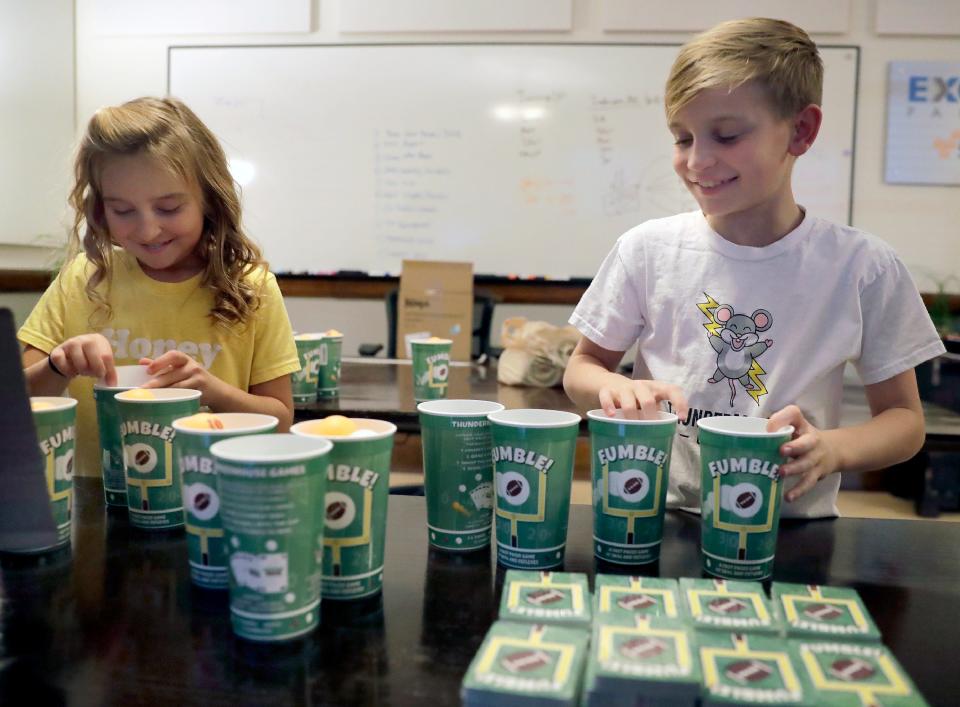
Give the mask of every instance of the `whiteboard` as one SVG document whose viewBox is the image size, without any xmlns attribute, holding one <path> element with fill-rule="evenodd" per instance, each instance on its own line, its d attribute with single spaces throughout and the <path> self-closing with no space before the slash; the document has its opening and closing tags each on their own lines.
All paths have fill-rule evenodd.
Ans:
<svg viewBox="0 0 960 707">
<path fill-rule="evenodd" d="M 448 45 L 315 45 L 170 47 L 168 92 L 186 101 L 221 139 L 244 194 L 244 221 L 276 272 L 322 274 L 343 270 L 399 275 L 402 259 L 471 260 L 477 274 L 589 278 L 619 235 L 641 221 L 696 208 L 671 166 L 672 143 L 663 112 L 663 84 L 680 45 L 542 44 Z M 825 124 L 813 149 L 796 164 L 797 200 L 819 216 L 850 223 L 858 49 L 821 47 L 826 67 Z"/>
</svg>

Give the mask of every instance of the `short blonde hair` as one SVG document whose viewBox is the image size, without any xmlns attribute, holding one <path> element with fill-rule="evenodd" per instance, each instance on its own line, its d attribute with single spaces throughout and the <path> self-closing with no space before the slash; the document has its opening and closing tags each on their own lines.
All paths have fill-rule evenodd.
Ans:
<svg viewBox="0 0 960 707">
<path fill-rule="evenodd" d="M 665 94 L 665 106 L 668 120 L 672 120 L 676 114 L 703 90 L 721 87 L 733 89 L 752 81 L 764 89 L 776 114 L 783 119 L 791 117 L 810 104 L 820 105 L 822 100 L 823 65 L 815 44 L 804 30 L 786 21 L 764 18 L 751 18 L 724 22 L 696 36 L 682 47 L 667 79 Z"/>
<path fill-rule="evenodd" d="M 124 155 L 145 155 L 154 158 L 199 191 L 203 208 L 203 232 L 198 248 L 205 262 L 203 285 L 213 291 L 214 303 L 210 316 L 213 322 L 227 326 L 247 322 L 259 305 L 259 285 L 248 282 L 247 276 L 266 265 L 259 248 L 245 233 L 241 223 L 241 200 L 224 152 L 217 138 L 185 104 L 174 98 L 142 97 L 117 106 L 102 108 L 90 119 L 77 151 L 74 167 L 74 183 L 69 198 L 75 216 L 69 239 L 67 264 L 80 250 L 84 251 L 95 268 L 86 285 L 87 296 L 109 317 L 113 315 L 109 300 L 97 289 L 105 281 L 109 284 L 114 245 L 106 226 L 101 180 L 105 163 L 112 157 Z"/>
</svg>

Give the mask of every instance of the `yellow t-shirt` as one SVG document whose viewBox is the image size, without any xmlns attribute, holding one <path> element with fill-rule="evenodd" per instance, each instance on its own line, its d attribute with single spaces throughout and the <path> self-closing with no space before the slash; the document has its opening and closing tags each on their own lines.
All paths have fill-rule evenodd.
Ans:
<svg viewBox="0 0 960 707">
<path fill-rule="evenodd" d="M 227 328 L 214 325 L 208 315 L 213 305 L 213 291 L 201 286 L 202 274 L 178 283 L 157 282 L 144 274 L 135 258 L 117 248 L 107 290 L 114 314 L 108 322 L 101 311 L 91 320 L 95 307 L 83 290 L 94 267 L 83 254 L 72 261 L 50 285 L 17 334 L 20 341 L 47 353 L 70 337 L 99 331 L 110 341 L 117 365 L 136 364 L 142 356 L 153 358 L 175 348 L 192 356 L 216 377 L 242 390 L 299 370 L 299 362 L 289 320 L 275 276 L 263 269 L 250 274 L 247 280 L 260 286 L 261 304 L 248 323 Z M 79 376 L 69 384 L 69 394 L 77 400 L 77 474 L 84 476 L 99 476 L 101 472 L 99 444 L 92 378 Z"/>
</svg>

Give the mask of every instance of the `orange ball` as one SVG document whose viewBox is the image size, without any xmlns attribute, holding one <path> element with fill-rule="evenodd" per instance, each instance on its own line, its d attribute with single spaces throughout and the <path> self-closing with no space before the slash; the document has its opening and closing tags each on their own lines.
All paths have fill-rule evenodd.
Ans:
<svg viewBox="0 0 960 707">
<path fill-rule="evenodd" d="M 348 436 L 355 432 L 357 428 L 356 422 L 342 415 L 331 415 L 311 425 L 310 430 L 314 434 L 326 436 Z"/>
</svg>

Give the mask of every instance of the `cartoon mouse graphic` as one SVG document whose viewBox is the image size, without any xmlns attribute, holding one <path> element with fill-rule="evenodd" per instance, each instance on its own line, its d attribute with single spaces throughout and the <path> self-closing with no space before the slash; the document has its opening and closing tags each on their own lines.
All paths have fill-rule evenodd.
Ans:
<svg viewBox="0 0 960 707">
<path fill-rule="evenodd" d="M 711 345 L 717 353 L 717 369 L 708 381 L 712 384 L 728 378 L 731 393 L 729 406 L 733 407 L 736 393 L 735 380 L 739 381 L 747 391 L 757 389 L 747 374 L 757 358 L 773 345 L 773 339 L 759 340 L 758 332 L 764 332 L 772 326 L 772 315 L 764 309 L 758 309 L 750 316 L 736 313 L 731 305 L 721 305 L 714 311 L 714 320 L 723 327 L 719 335 L 710 335 L 709 340 Z"/>
</svg>

